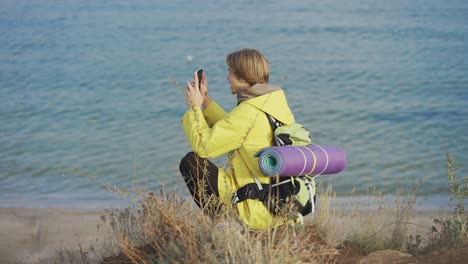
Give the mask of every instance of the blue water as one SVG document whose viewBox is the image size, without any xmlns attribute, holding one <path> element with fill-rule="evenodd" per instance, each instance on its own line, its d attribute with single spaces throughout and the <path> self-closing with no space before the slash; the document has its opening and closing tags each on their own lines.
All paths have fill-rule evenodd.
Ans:
<svg viewBox="0 0 468 264">
<path fill-rule="evenodd" d="M 394 194 L 399 187 L 420 183 L 419 194 L 429 196 L 445 195 L 447 191 L 444 148 L 448 148 L 460 166 L 458 176 L 468 176 L 468 73 L 468 1 L 306 1 L 302 0 L 280 1 L 161 1 L 123 0 L 101 1 L 5 0 L 0 3 L 0 206 L 24 204 L 38 206 L 65 200 L 84 205 L 116 199 L 104 184 L 120 188 L 154 190 L 166 188 L 188 195 L 178 171 L 179 161 L 189 149 L 179 121 L 187 107 L 180 90 L 196 68 L 203 67 L 207 75 L 211 95 L 228 110 L 235 106 L 236 99 L 229 94 L 225 56 L 231 51 L 246 47 L 258 48 L 269 58 L 271 65 L 271 83 L 284 87 L 297 121 L 309 128 L 316 144 L 341 146 L 348 154 L 348 165 L 344 172 L 333 176 L 321 176 L 320 181 L 333 183 L 337 195 L 346 196 L 352 192 L 367 193 L 375 187 L 380 192 Z"/>
</svg>

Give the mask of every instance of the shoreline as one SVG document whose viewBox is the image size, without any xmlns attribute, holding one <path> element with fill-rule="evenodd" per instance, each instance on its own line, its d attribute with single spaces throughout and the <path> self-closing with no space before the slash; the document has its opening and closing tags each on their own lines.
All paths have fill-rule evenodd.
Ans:
<svg viewBox="0 0 468 264">
<path fill-rule="evenodd" d="M 1 194 L 0 197 L 0 208 L 30 208 L 53 209 L 66 209 L 89 210 L 121 209 L 131 207 L 136 203 L 129 198 L 118 198 L 115 196 L 104 197 L 101 199 L 95 197 L 91 198 L 87 198 L 74 196 L 68 197 L 43 195 L 32 197 L 26 199 L 22 196 L 18 194 L 12 195 Z M 344 209 L 350 204 L 356 204 L 365 205 L 379 200 L 380 203 L 391 206 L 398 198 L 396 195 L 391 194 L 378 197 L 374 195 L 365 195 L 339 196 L 331 197 L 332 203 L 335 207 Z M 413 208 L 419 211 L 452 211 L 449 206 L 450 198 L 448 194 L 435 194 L 433 195 L 421 195 L 417 196 Z M 181 196 L 187 200 L 193 199 L 184 193 L 187 196 Z M 468 198 L 463 204 L 468 208 Z"/>
</svg>

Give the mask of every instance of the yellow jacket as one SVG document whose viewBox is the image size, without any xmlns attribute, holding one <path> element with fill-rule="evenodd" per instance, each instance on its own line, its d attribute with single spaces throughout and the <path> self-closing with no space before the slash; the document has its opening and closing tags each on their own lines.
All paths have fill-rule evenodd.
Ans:
<svg viewBox="0 0 468 264">
<path fill-rule="evenodd" d="M 268 184 L 270 179 L 262 173 L 258 164 L 258 158 L 253 155 L 265 147 L 274 145 L 272 129 L 265 113 L 267 113 L 286 125 L 294 123 L 294 117 L 288 105 L 284 92 L 280 90 L 244 101 L 234 108 L 230 113 L 226 113 L 215 101 L 211 102 L 202 113 L 201 107 L 193 107 L 184 114 L 182 121 L 182 125 L 192 149 L 202 158 L 214 158 L 229 153 L 229 165 L 219 168 L 218 188 L 221 200 L 231 207 L 231 197 L 237 189 L 247 184 L 255 182 L 254 177 L 255 175 L 261 183 Z M 281 224 L 278 219 L 274 219 L 262 202 L 257 200 L 248 199 L 235 205 L 240 218 L 247 227 L 254 229 L 267 229 Z"/>
</svg>

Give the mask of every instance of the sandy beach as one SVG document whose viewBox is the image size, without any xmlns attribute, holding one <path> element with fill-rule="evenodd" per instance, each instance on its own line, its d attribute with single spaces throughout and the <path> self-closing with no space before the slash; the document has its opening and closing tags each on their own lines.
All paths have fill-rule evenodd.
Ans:
<svg viewBox="0 0 468 264">
<path fill-rule="evenodd" d="M 59 263 L 72 261 L 72 255 L 84 257 L 88 263 L 99 263 L 103 255 L 114 253 L 115 241 L 110 231 L 111 227 L 103 222 L 102 216 L 110 214 L 110 210 L 53 209 L 44 208 L 0 208 L 0 263 Z"/>
<path fill-rule="evenodd" d="M 119 253 L 110 225 L 103 220 L 110 215 L 112 211 L 108 209 L 67 209 L 45 208 L 0 208 L 0 263 L 70 263 L 100 263 L 104 257 Z M 408 226 L 409 233 L 413 234 L 418 233 L 424 235 L 428 231 L 418 225 L 430 227 L 434 216 L 439 216 L 447 213 L 441 210 L 436 211 L 416 211 L 412 213 L 410 222 L 417 224 Z M 353 219 L 340 219 L 336 224 L 336 237 L 342 235 Z M 80 258 L 85 258 L 86 262 L 81 262 Z"/>
</svg>

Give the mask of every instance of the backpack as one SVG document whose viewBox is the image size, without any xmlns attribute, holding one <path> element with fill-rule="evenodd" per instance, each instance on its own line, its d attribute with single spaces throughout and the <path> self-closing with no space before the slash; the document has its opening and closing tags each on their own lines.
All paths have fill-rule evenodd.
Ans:
<svg viewBox="0 0 468 264">
<path fill-rule="evenodd" d="M 269 184 L 261 184 L 254 175 L 255 183 L 248 184 L 240 188 L 233 194 L 232 201 L 233 207 L 234 205 L 247 199 L 256 199 L 263 202 L 273 215 L 278 215 L 286 212 L 290 218 L 296 219 L 298 218 L 302 221 L 303 216 L 314 212 L 314 208 L 316 199 L 315 194 L 316 194 L 315 181 L 313 177 L 307 175 L 305 176 L 283 177 L 271 177 Z M 311 141 L 308 130 L 301 125 L 296 123 L 291 125 L 286 126 L 269 115 L 266 114 L 273 131 L 273 135 L 276 145 L 281 146 L 287 145 L 302 146 L 309 145 Z M 287 207 L 285 205 L 292 205 Z"/>
<path fill-rule="evenodd" d="M 270 199 L 265 199 L 264 203 L 265 203 L 272 213 L 277 214 L 281 211 L 286 204 L 292 202 L 296 207 L 300 216 L 298 217 L 304 216 L 314 211 L 316 189 L 314 177 L 307 175 L 305 176 L 283 177 L 272 177 L 270 183 L 271 187 L 270 194 Z M 309 135 L 309 131 L 301 124 L 295 123 L 286 126 L 271 116 L 267 114 L 267 116 L 273 131 L 273 135 L 277 146 L 283 146 L 287 145 L 298 146 L 306 146 L 311 143 L 311 139 Z"/>
</svg>

